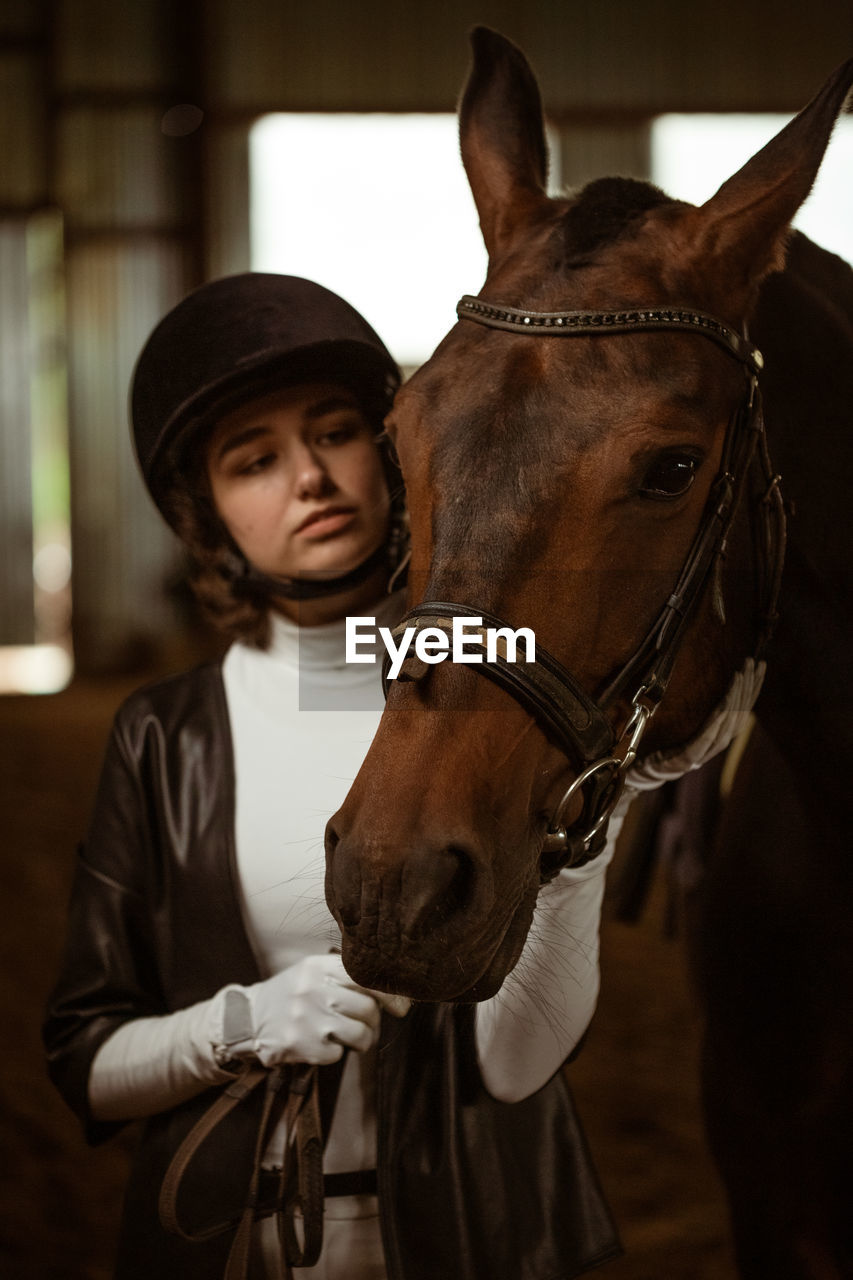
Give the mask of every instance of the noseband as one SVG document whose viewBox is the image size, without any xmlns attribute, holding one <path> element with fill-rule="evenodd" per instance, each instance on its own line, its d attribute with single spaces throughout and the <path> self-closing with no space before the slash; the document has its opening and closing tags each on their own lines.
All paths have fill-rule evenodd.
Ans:
<svg viewBox="0 0 853 1280">
<path fill-rule="evenodd" d="M 607 823 L 618 800 L 647 725 L 665 693 L 682 640 L 710 578 L 715 577 L 715 603 L 722 618 L 722 597 L 717 579 L 726 542 L 750 468 L 755 463 L 760 470 L 759 518 L 754 523 L 762 615 L 756 653 L 759 657 L 773 629 L 784 555 L 785 517 L 778 476 L 773 471 L 767 446 L 757 377 L 763 365 L 761 354 L 745 337 L 707 313 L 678 308 L 583 312 L 537 312 L 490 304 L 466 294 L 457 305 L 458 318 L 528 336 L 606 336 L 641 331 L 672 329 L 695 333 L 713 341 L 746 368 L 747 394 L 728 425 L 721 461 L 696 534 L 674 588 L 643 641 L 597 699 L 591 698 L 562 664 L 537 643 L 534 662 L 511 662 L 505 652 L 473 668 L 511 693 L 579 771 L 554 811 L 542 848 L 541 873 L 544 882 L 565 866 L 580 866 L 605 847 Z M 483 618 L 482 649 L 486 649 L 486 628 L 506 628 L 509 624 L 472 606 L 431 601 L 420 604 L 402 620 L 393 633 L 398 640 L 408 628 L 437 628 L 451 635 L 454 618 Z M 417 658 L 406 660 L 397 679 L 419 680 L 431 669 Z M 609 713 L 618 701 L 631 708 L 619 732 L 614 730 Z M 568 826 L 564 818 L 575 796 L 582 800 L 581 815 Z M 466 645 L 477 647 L 476 631 L 466 627 Z M 383 677 L 387 694 L 389 663 L 386 659 Z"/>
</svg>

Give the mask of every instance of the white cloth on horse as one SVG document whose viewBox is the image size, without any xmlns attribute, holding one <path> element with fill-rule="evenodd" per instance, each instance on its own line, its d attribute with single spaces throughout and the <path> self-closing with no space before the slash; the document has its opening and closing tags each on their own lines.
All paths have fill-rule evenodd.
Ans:
<svg viewBox="0 0 853 1280">
<path fill-rule="evenodd" d="M 762 661 L 757 663 L 750 657 L 733 679 L 726 696 L 713 712 L 700 732 L 686 744 L 672 751 L 661 751 L 639 761 L 629 769 L 626 779 L 626 792 L 620 804 L 623 813 L 632 798 L 631 792 L 651 790 L 701 767 L 729 746 L 747 726 L 751 711 L 760 693 L 767 665 Z"/>
</svg>

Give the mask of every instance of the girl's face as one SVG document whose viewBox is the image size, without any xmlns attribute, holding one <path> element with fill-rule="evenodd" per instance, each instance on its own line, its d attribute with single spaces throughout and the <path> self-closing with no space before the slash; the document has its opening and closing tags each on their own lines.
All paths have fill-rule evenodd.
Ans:
<svg viewBox="0 0 853 1280">
<path fill-rule="evenodd" d="M 358 566 L 385 540 L 389 517 L 389 496 L 374 434 L 352 393 L 335 384 L 313 383 L 290 387 L 247 402 L 218 421 L 209 437 L 206 455 L 207 472 L 216 509 L 247 561 L 263 572 L 276 576 L 317 578 L 336 577 Z"/>
</svg>

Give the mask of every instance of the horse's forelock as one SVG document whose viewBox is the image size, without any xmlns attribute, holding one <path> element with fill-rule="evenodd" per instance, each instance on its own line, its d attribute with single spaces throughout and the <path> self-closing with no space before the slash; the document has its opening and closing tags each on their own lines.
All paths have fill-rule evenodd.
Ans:
<svg viewBox="0 0 853 1280">
<path fill-rule="evenodd" d="M 558 234 L 565 257 L 565 265 L 578 265 L 599 248 L 620 238 L 650 210 L 674 202 L 658 188 L 649 183 L 627 178 L 604 178 L 592 182 L 582 189 L 570 204 L 558 226 Z"/>
</svg>

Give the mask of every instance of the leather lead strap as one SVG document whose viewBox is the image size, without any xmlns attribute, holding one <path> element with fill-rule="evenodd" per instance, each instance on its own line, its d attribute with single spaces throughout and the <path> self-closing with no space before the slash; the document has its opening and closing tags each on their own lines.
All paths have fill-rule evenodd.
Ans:
<svg viewBox="0 0 853 1280">
<path fill-rule="evenodd" d="M 230 1249 L 224 1274 L 224 1280 L 247 1280 L 248 1274 L 253 1230 L 256 1217 L 260 1184 L 261 1161 L 271 1132 L 277 1120 L 281 1107 L 276 1105 L 280 1098 L 283 1081 L 281 1067 L 267 1073 L 264 1105 L 256 1139 L 252 1171 L 246 1203 Z"/>
<path fill-rule="evenodd" d="M 276 1216 L 284 1279 L 290 1280 L 292 1267 L 313 1267 L 319 1259 L 323 1240 L 323 1202 L 322 1141 L 317 1068 L 307 1068 L 293 1081 L 285 1115 L 287 1133 L 284 1158 L 280 1177 Z M 296 1230 L 296 1218 L 299 1211 L 302 1218 L 302 1243 Z M 293 1190 L 294 1171 L 296 1186 Z"/>
<path fill-rule="evenodd" d="M 164 1228 L 190 1242 L 203 1242 L 236 1228 L 222 1280 L 247 1280 L 254 1225 L 258 1219 L 263 1155 L 283 1111 L 286 1130 L 286 1142 L 273 1212 L 276 1216 L 283 1278 L 290 1280 L 293 1267 L 315 1266 L 322 1250 L 324 1193 L 322 1164 L 323 1148 L 319 1078 L 319 1068 L 305 1064 L 269 1069 L 249 1064 L 234 1081 L 229 1083 L 188 1133 L 174 1155 L 163 1180 L 159 1200 L 160 1221 Z M 245 1204 L 240 1218 L 192 1232 L 186 1230 L 179 1219 L 177 1205 L 179 1190 L 187 1170 L 200 1146 L 235 1107 L 245 1100 L 262 1082 L 266 1089 L 253 1155 L 252 1170 Z M 302 1220 L 302 1241 L 296 1229 L 297 1214 Z M 340 1080 L 340 1071 L 332 1085 L 335 1092 Z"/>
<path fill-rule="evenodd" d="M 247 1098 L 267 1078 L 268 1072 L 260 1066 L 247 1066 L 236 1079 L 226 1086 L 185 1137 L 172 1158 L 161 1187 L 159 1199 L 159 1216 L 163 1228 L 189 1241 L 202 1241 L 215 1237 L 234 1224 L 220 1224 L 192 1233 L 185 1230 L 178 1219 L 177 1200 L 180 1186 L 187 1169 L 200 1146 L 233 1109 Z"/>
</svg>

